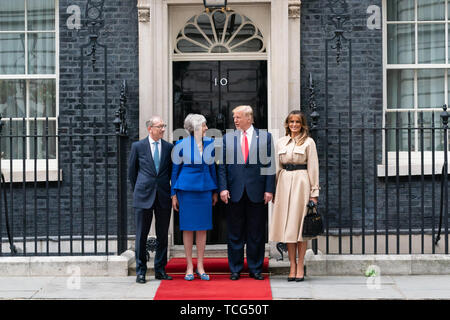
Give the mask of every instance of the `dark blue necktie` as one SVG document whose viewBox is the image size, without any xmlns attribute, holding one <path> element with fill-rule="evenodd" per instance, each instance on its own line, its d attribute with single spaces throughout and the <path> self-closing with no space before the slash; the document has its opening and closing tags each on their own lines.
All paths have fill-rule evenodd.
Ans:
<svg viewBox="0 0 450 320">
<path fill-rule="evenodd" d="M 154 162 L 156 170 L 157 173 L 159 171 L 160 159 L 158 146 L 159 142 L 153 142 L 153 143 L 155 147 L 154 154 Z"/>
</svg>

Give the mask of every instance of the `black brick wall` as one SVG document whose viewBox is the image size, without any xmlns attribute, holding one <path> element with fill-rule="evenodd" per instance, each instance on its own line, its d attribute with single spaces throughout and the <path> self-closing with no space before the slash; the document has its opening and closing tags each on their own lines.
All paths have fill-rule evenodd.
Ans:
<svg viewBox="0 0 450 320">
<path fill-rule="evenodd" d="M 127 114 L 130 140 L 136 140 L 138 136 L 138 28 L 136 0 L 107 0 L 103 9 L 104 25 L 99 34 L 98 43 L 107 47 L 107 72 L 106 76 L 107 90 L 107 119 L 105 119 L 105 85 L 104 50 L 101 46 L 97 47 L 96 70 L 93 70 L 90 57 L 84 57 L 84 118 L 81 117 L 81 58 L 81 47 L 89 42 L 89 33 L 85 25 L 79 30 L 68 30 L 66 23 L 68 18 L 67 7 L 71 5 L 78 5 L 81 10 L 82 24 L 85 20 L 86 0 L 59 0 L 59 46 L 60 80 L 59 85 L 60 155 L 63 178 L 59 186 L 57 182 L 38 183 L 36 189 L 33 183 L 28 183 L 24 194 L 22 183 L 14 183 L 12 202 L 8 184 L 8 205 L 13 204 L 13 212 L 10 211 L 10 219 L 13 223 L 14 237 L 23 237 L 24 213 L 26 226 L 26 237 L 44 236 L 70 235 L 72 214 L 73 235 L 80 234 L 83 218 L 85 235 L 93 235 L 96 221 L 98 234 L 106 234 L 106 216 L 108 216 L 109 235 L 116 235 L 116 187 L 117 183 L 116 164 L 116 140 L 113 121 L 120 102 L 120 92 L 122 81 L 126 79 L 128 88 Z M 131 207 L 131 193 L 130 191 L 128 221 L 130 233 L 134 233 L 134 219 Z M 83 140 L 76 134 L 89 134 Z M 7 237 L 4 225 L 0 235 Z M 84 197 L 82 197 L 82 182 L 84 178 Z M 34 191 L 37 195 L 36 207 L 34 200 Z M 68 138 L 70 133 L 74 134 L 73 139 Z M 108 187 L 106 187 L 106 175 L 108 176 Z M 71 156 L 73 160 L 72 166 L 69 165 Z M 73 146 L 71 155 L 70 150 L 70 142 Z M 88 53 L 90 45 L 83 52 Z M 95 192 L 97 203 L 93 202 Z M 58 202 L 61 209 L 58 216 Z M 72 192 L 73 202 L 69 203 Z M 84 205 L 84 218 L 81 212 Z M 97 156 L 94 162 L 94 150 Z M 109 165 L 106 173 L 106 161 Z M 97 176 L 94 182 L 94 170 Z M 106 188 L 109 194 L 106 199 Z M 109 135 L 106 141 L 105 133 Z"/>
<path fill-rule="evenodd" d="M 328 213 L 327 217 L 330 228 L 342 227 L 360 229 L 364 225 L 367 231 L 373 230 L 375 219 L 379 230 L 384 230 L 387 224 L 389 228 L 409 229 L 411 215 L 411 225 L 412 229 L 430 228 L 437 224 L 439 212 L 439 199 L 440 195 L 439 176 L 436 175 L 434 211 L 435 218 L 433 223 L 432 176 L 425 176 L 423 184 L 420 176 L 413 176 L 410 184 L 407 177 L 400 177 L 398 183 L 401 197 L 397 197 L 397 183 L 396 177 L 389 177 L 387 198 L 385 178 L 374 178 L 374 145 L 376 148 L 376 164 L 382 164 L 382 139 L 381 130 L 377 131 L 375 139 L 372 130 L 366 130 L 363 140 L 361 130 L 353 130 L 351 148 L 349 148 L 349 127 L 362 127 L 364 118 L 364 126 L 372 128 L 376 119 L 377 127 L 381 127 L 383 114 L 383 94 L 382 29 L 369 30 L 367 26 L 368 13 L 367 8 L 371 5 L 381 6 L 381 0 L 347 0 L 348 8 L 340 7 L 339 1 L 333 6 L 336 11 L 348 14 L 351 32 L 343 33 L 347 39 L 351 39 L 352 49 L 350 58 L 349 43 L 344 39 L 340 66 L 336 62 L 337 50 L 331 47 L 336 45 L 335 39 L 328 42 L 328 58 L 326 54 L 326 39 L 332 38 L 336 29 L 329 20 L 333 13 L 327 0 L 302 1 L 301 25 L 302 105 L 308 114 L 308 97 L 309 73 L 312 73 L 316 88 L 316 101 L 320 115 L 318 147 L 321 169 L 320 178 L 322 187 L 320 200 L 323 213 L 325 212 L 326 190 L 328 186 Z M 325 181 L 325 151 L 328 136 L 328 181 Z M 326 131 L 326 92 L 328 88 L 328 126 L 336 129 Z M 351 76 L 352 119 L 349 121 L 349 96 L 350 78 Z M 362 181 L 364 177 L 365 206 L 362 208 Z M 341 129 L 341 161 L 339 161 L 339 126 Z M 328 60 L 328 78 L 326 74 L 325 60 Z M 349 157 L 350 151 L 353 155 L 351 166 L 349 165 Z M 409 188 L 411 188 L 411 211 L 409 203 Z M 339 197 L 339 181 L 341 185 L 342 197 Z M 364 159 L 362 163 L 362 148 L 364 144 Z M 422 197 L 425 210 L 422 217 Z M 350 171 L 351 167 L 352 177 L 351 184 L 349 179 Z M 377 195 L 376 205 L 374 195 L 375 187 Z M 386 200 L 388 204 L 388 213 L 386 218 Z M 349 193 L 352 193 L 351 209 Z M 354 217 L 350 223 L 350 211 Z M 365 221 L 361 218 L 364 209 Z M 397 210 L 397 198 L 399 199 L 399 207 Z"/>
<path fill-rule="evenodd" d="M 71 226 L 71 214 L 73 214 L 73 235 L 81 232 L 82 211 L 84 205 L 84 228 L 86 234 L 93 234 L 96 218 L 98 234 L 105 234 L 107 213 L 109 234 L 116 235 L 116 141 L 113 135 L 105 140 L 103 133 L 114 134 L 113 122 L 115 111 L 118 107 L 122 80 L 126 80 L 128 85 L 128 117 L 130 143 L 138 139 L 138 28 L 136 0 L 109 0 L 105 2 L 104 12 L 105 26 L 100 32 L 99 43 L 107 47 L 107 119 L 105 119 L 104 98 L 104 80 L 105 76 L 103 50 L 100 46 L 97 51 L 97 70 L 93 71 L 90 59 L 85 58 L 84 77 L 84 117 L 81 119 L 80 96 L 80 46 L 88 43 L 88 32 L 85 27 L 78 31 L 67 29 L 66 21 L 69 16 L 66 12 L 68 5 L 79 5 L 84 19 L 87 0 L 60 0 L 60 57 L 59 109 L 61 136 L 59 143 L 63 178 L 58 189 L 58 183 L 38 183 L 36 189 L 33 183 L 26 184 L 26 194 L 21 183 L 13 184 L 13 211 L 9 216 L 13 222 L 14 236 L 22 238 L 24 217 L 27 225 L 26 236 L 47 236 L 47 223 L 50 236 L 69 235 Z M 422 185 L 420 177 L 412 177 L 411 183 L 404 177 L 399 179 L 400 197 L 399 220 L 397 214 L 396 179 L 390 177 L 388 187 L 388 217 L 386 221 L 386 186 L 384 178 L 373 178 L 373 150 L 376 146 L 376 163 L 382 163 L 382 137 L 379 130 L 374 138 L 372 131 L 366 131 L 362 141 L 360 129 L 354 132 L 351 148 L 353 153 L 351 168 L 353 175 L 350 183 L 349 176 L 349 141 L 348 137 L 349 117 L 349 62 L 351 66 L 353 112 L 351 125 L 361 126 L 363 114 L 366 125 L 372 126 L 375 119 L 380 127 L 382 119 L 382 30 L 369 30 L 366 25 L 368 16 L 366 10 L 369 5 L 381 5 L 381 0 L 346 0 L 352 31 L 344 35 L 352 41 L 352 57 L 350 62 L 347 42 L 343 42 L 342 61 L 340 65 L 336 65 L 336 50 L 331 47 L 336 43 L 330 41 L 326 59 L 326 40 L 331 35 L 326 29 L 331 27 L 328 19 L 332 13 L 326 0 L 302 0 L 301 23 L 302 106 L 307 113 L 309 73 L 313 75 L 317 91 L 316 100 L 320 114 L 318 147 L 321 169 L 321 210 L 325 213 L 325 204 L 328 199 L 328 211 L 327 218 L 330 228 L 347 227 L 373 229 L 375 218 L 379 230 L 384 230 L 387 220 L 389 228 L 396 228 L 399 224 L 402 229 L 409 227 L 409 187 L 411 187 L 411 228 L 429 228 L 433 225 L 432 196 L 432 177 L 426 176 Z M 328 169 L 329 179 L 325 182 L 325 148 L 326 136 L 325 127 L 326 85 L 328 90 L 328 124 L 332 127 L 342 127 L 341 138 L 342 159 L 339 163 L 338 131 L 334 129 L 327 132 L 328 142 Z M 130 189 L 128 207 L 128 234 L 134 234 L 134 221 Z M 93 137 L 69 139 L 68 133 L 98 135 L 95 146 Z M 437 220 L 439 205 L 439 187 L 435 184 L 435 224 Z M 362 182 L 365 178 L 365 207 L 362 208 Z M 325 75 L 325 60 L 329 63 L 328 80 Z M 70 142 L 72 146 L 73 163 L 70 167 Z M 107 157 L 108 184 L 104 181 Z M 84 200 L 81 196 L 81 183 L 84 178 Z M 343 197 L 339 198 L 339 178 Z M 10 190 L 8 184 L 8 203 L 11 204 Z M 377 190 L 377 203 L 374 202 L 374 190 Z M 352 211 L 349 202 L 350 191 L 352 195 Z M 4 225 L 0 235 L 6 236 Z M 366 159 L 362 160 L 362 145 Z M 425 213 L 422 217 L 422 198 Z M 94 168 L 98 177 L 94 182 Z M 350 210 L 354 221 L 350 224 Z M 58 198 L 61 210 L 58 216 Z M 94 191 L 98 200 L 94 204 Z M 71 191 L 73 195 L 72 205 L 70 201 Z M 365 214 L 364 224 L 362 218 L 363 210 Z M 329 192 L 326 200 L 326 187 Z M 82 176 L 81 167 L 85 170 Z"/>
</svg>

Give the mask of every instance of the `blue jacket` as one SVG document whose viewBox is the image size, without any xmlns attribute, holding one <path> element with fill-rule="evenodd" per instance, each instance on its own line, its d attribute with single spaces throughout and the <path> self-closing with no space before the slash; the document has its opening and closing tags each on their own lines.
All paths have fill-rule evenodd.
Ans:
<svg viewBox="0 0 450 320">
<path fill-rule="evenodd" d="M 166 208 L 171 208 L 170 189 L 170 181 L 172 165 L 171 164 L 171 153 L 173 145 L 163 140 L 161 144 L 160 167 L 157 173 L 154 164 L 148 137 L 132 144 L 129 158 L 128 173 L 133 192 L 133 207 L 137 208 L 148 209 L 152 207 L 157 193 L 161 207 Z"/>
<path fill-rule="evenodd" d="M 226 134 L 223 138 L 223 158 L 218 168 L 219 193 L 224 190 L 230 191 L 231 202 L 238 202 L 242 197 L 245 189 L 248 196 L 251 201 L 256 203 L 264 201 L 264 192 L 275 193 L 275 177 L 276 167 L 274 156 L 274 147 L 271 134 L 265 130 L 255 129 L 250 146 L 249 155 L 246 163 L 244 163 L 241 149 L 240 136 L 241 134 L 239 130 Z"/>
<path fill-rule="evenodd" d="M 176 194 L 176 190 L 195 191 L 207 191 L 212 190 L 216 192 L 218 187 L 217 184 L 217 179 L 215 165 L 215 161 L 214 140 L 210 138 L 204 137 L 203 142 L 204 146 L 202 156 L 200 153 L 193 136 L 190 136 L 177 142 L 173 148 L 172 157 L 172 175 L 171 179 L 172 183 L 171 192 L 172 196 Z"/>
</svg>

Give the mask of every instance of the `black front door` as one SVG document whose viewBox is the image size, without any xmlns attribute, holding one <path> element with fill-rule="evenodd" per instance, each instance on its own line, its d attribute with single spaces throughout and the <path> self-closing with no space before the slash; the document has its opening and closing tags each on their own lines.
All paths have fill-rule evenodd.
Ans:
<svg viewBox="0 0 450 320">
<path fill-rule="evenodd" d="M 208 128 L 221 130 L 224 135 L 227 129 L 235 129 L 231 111 L 238 105 L 249 105 L 253 108 L 255 127 L 260 128 L 267 128 L 267 61 L 195 61 L 193 62 L 173 62 L 173 120 L 174 129 L 183 128 L 184 119 L 190 113 L 196 113 L 204 115 L 207 120 Z M 213 244 L 226 243 L 226 218 L 223 204 L 220 200 L 213 210 L 213 229 L 208 232 L 207 242 Z M 174 219 L 174 236 L 175 244 L 182 244 L 182 236 L 179 230 L 179 221 L 178 216 L 175 212 Z"/>
</svg>

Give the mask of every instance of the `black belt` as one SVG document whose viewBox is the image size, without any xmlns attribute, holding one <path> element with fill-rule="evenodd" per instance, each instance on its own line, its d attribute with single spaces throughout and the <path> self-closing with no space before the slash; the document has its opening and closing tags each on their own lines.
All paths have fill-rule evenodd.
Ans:
<svg viewBox="0 0 450 320">
<path fill-rule="evenodd" d="M 283 168 L 288 171 L 301 170 L 307 170 L 307 164 L 286 164 L 282 166 L 284 167 Z"/>
</svg>

